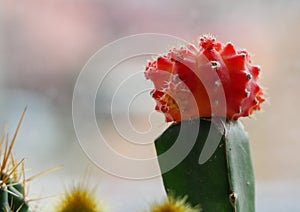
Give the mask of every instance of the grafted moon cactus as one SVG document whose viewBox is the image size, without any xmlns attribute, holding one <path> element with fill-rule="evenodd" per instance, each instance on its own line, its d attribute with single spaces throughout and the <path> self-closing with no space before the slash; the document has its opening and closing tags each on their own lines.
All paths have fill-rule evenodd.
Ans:
<svg viewBox="0 0 300 212">
<path fill-rule="evenodd" d="M 235 47 L 232 43 L 223 44 L 210 35 L 205 35 L 200 38 L 198 44 L 190 43 L 182 47 L 172 49 L 166 54 L 148 62 L 145 72 L 145 77 L 153 82 L 154 88 L 151 93 L 156 102 L 156 110 L 163 113 L 167 122 L 172 122 L 171 126 L 155 141 L 156 150 L 158 155 L 162 154 L 172 147 L 177 141 L 193 145 L 186 157 L 174 168 L 166 173 L 162 172 L 163 181 L 167 192 L 174 194 L 178 197 L 188 195 L 188 201 L 193 205 L 200 205 L 205 212 L 226 211 L 234 211 L 251 212 L 255 211 L 254 192 L 254 178 L 247 134 L 238 119 L 249 116 L 256 110 L 260 110 L 261 104 L 265 101 L 262 90 L 257 82 L 260 72 L 260 67 L 252 64 L 251 58 L 248 52 Z M 211 157 L 204 163 L 199 163 L 199 156 L 203 151 L 207 151 L 206 145 L 216 145 Z M 159 158 L 160 168 L 169 162 Z M 181 128 L 183 124 L 187 129 L 182 136 Z M 217 136 L 208 136 L 212 130 Z M 196 138 L 192 136 L 193 132 L 197 132 Z M 196 119 L 199 124 L 195 124 Z"/>
</svg>

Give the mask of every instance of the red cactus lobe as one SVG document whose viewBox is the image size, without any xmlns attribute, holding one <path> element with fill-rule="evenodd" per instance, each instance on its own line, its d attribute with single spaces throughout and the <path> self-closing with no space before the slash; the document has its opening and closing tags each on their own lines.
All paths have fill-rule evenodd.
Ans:
<svg viewBox="0 0 300 212">
<path fill-rule="evenodd" d="M 153 82 L 155 88 L 151 93 L 157 104 L 155 109 L 165 114 L 166 122 L 179 122 L 184 119 L 190 119 L 200 117 L 224 116 L 228 119 L 236 120 L 240 117 L 250 116 L 256 110 L 260 110 L 260 105 L 264 102 L 263 93 L 257 82 L 260 70 L 259 66 L 252 65 L 248 51 L 236 49 L 232 43 L 223 44 L 211 36 L 202 36 L 197 47 L 193 44 L 189 44 L 185 47 L 171 50 L 167 54 L 148 63 L 145 72 L 145 77 Z M 224 108 L 227 108 L 224 114 Z"/>
</svg>

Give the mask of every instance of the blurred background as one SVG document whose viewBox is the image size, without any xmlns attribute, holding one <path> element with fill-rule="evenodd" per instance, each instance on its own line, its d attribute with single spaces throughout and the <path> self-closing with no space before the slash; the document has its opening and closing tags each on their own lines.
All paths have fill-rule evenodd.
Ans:
<svg viewBox="0 0 300 212">
<path fill-rule="evenodd" d="M 150 32 L 170 34 L 188 40 L 193 40 L 203 33 L 211 33 L 224 42 L 230 41 L 252 53 L 253 62 L 262 66 L 261 84 L 265 87 L 268 101 L 263 106 L 264 111 L 256 113 L 252 119 L 245 118 L 242 120 L 250 136 L 256 181 L 257 211 L 300 211 L 300 206 L 297 202 L 300 197 L 300 157 L 298 152 L 300 148 L 300 123 L 297 119 L 297 110 L 300 106 L 299 90 L 300 86 L 300 66 L 299 59 L 300 41 L 300 0 L 274 1 L 267 0 L 239 1 L 222 1 L 212 0 L 208 1 L 190 0 L 186 1 L 172 0 L 159 1 L 149 0 L 139 1 L 79 0 L 73 1 L 63 0 L 39 1 L 35 0 L 19 1 L 0 0 L 0 126 L 6 123 L 11 136 L 25 106 L 28 105 L 28 110 L 15 147 L 15 155 L 19 158 L 25 157 L 29 176 L 57 165 L 64 165 L 63 169 L 41 177 L 32 182 L 30 190 L 31 196 L 36 197 L 58 194 L 78 181 L 88 179 L 92 187 L 97 184 L 97 193 L 113 211 L 138 211 L 146 208 L 148 204 L 163 197 L 164 193 L 160 178 L 141 181 L 127 180 L 110 175 L 98 168 L 88 160 L 77 141 L 72 120 L 72 97 L 76 79 L 87 60 L 99 49 L 110 42 L 131 34 Z M 103 114 L 97 118 L 108 116 L 110 112 L 104 109 L 106 99 L 97 99 L 96 114 Z M 118 145 L 118 137 L 112 136 L 112 146 L 127 152 L 125 144 Z M 140 117 L 148 117 L 135 114 L 133 118 L 138 126 L 148 128 Z M 42 207 L 50 207 L 46 204 L 53 199 L 45 199 L 38 203 Z M 161 131 L 168 126 L 162 124 Z M 112 126 L 106 125 L 108 132 Z"/>
</svg>

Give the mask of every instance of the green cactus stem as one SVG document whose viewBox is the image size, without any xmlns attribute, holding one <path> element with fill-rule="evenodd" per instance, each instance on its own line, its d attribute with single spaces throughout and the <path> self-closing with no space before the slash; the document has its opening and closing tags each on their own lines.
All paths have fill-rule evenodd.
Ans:
<svg viewBox="0 0 300 212">
<path fill-rule="evenodd" d="M 204 212 L 228 212 L 234 211 L 251 212 L 255 211 L 254 192 L 254 178 L 252 164 L 250 155 L 248 138 L 243 128 L 242 124 L 238 121 L 229 121 L 224 124 L 225 132 L 220 132 L 215 124 L 210 121 L 200 119 L 200 125 L 196 125 L 191 121 L 185 120 L 180 123 L 171 125 L 155 142 L 156 150 L 158 155 L 162 154 L 170 148 L 175 142 L 179 134 L 180 127 L 183 123 L 187 125 L 188 130 L 185 135 L 179 137 L 186 142 L 193 142 L 190 135 L 198 131 L 198 135 L 195 143 L 185 159 L 179 163 L 176 167 L 166 173 L 162 173 L 163 181 L 167 192 L 173 194 L 178 198 L 188 195 L 188 202 L 195 206 L 200 205 Z M 205 142 L 219 142 L 218 147 L 208 161 L 203 164 L 199 164 L 199 156 L 202 151 Z M 211 124 L 214 129 L 217 129 L 221 134 L 218 141 L 206 140 L 208 135 Z M 169 161 L 163 161 L 159 157 L 159 163 L 161 168 Z"/>
<path fill-rule="evenodd" d="M 1 180 L 0 183 L 0 211 L 2 212 L 11 211 L 10 208 L 9 204 L 8 203 L 8 193 L 6 191 L 7 187 Z"/>
</svg>

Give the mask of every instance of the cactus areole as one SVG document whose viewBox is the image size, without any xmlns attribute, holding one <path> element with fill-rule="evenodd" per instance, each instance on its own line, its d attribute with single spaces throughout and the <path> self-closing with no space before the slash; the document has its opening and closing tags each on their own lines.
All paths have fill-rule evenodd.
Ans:
<svg viewBox="0 0 300 212">
<path fill-rule="evenodd" d="M 179 48 L 172 49 L 168 53 L 148 62 L 145 72 L 145 77 L 153 82 L 155 88 L 150 92 L 156 103 L 155 110 L 163 113 L 166 121 L 173 123 L 163 134 L 156 139 L 155 144 L 157 154 L 160 155 L 166 151 L 177 141 L 181 123 L 187 124 L 191 131 L 199 132 L 195 144 L 184 160 L 171 170 L 162 174 L 164 185 L 167 191 L 179 197 L 188 196 L 188 201 L 193 205 L 200 205 L 203 211 L 236 211 L 251 212 L 255 211 L 254 194 L 254 180 L 252 164 L 250 154 L 248 137 L 238 119 L 249 116 L 256 110 L 260 110 L 261 104 L 265 101 L 262 90 L 257 82 L 260 72 L 260 67 L 252 64 L 251 58 L 248 52 L 235 47 L 232 43 L 223 44 L 210 35 L 203 35 L 197 44 L 191 43 Z M 198 164 L 199 156 L 206 141 L 219 144 L 212 156 L 205 164 Z M 221 117 L 225 120 L 224 131 L 215 130 L 221 134 L 217 141 L 207 140 L 209 132 L 212 128 L 218 128 L 212 120 L 213 117 Z M 187 133 L 180 138 L 186 142 L 193 142 L 190 135 Z M 200 120 L 200 126 L 192 124 L 194 119 Z M 162 162 L 159 157 L 159 163 L 161 167 L 166 161 Z"/>
</svg>

